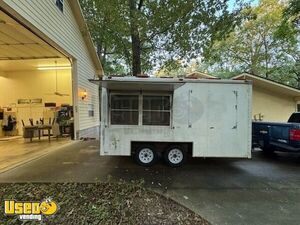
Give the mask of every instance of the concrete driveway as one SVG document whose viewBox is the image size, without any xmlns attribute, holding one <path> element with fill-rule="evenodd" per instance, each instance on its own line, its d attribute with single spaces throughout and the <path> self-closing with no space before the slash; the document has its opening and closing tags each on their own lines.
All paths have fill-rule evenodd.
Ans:
<svg viewBox="0 0 300 225">
<path fill-rule="evenodd" d="M 88 141 L 86 142 L 77 142 L 73 145 L 54 151 L 43 157 L 0 174 L 0 182 L 65 182 L 69 181 L 82 182 L 94 182 L 98 180 L 106 180 L 109 175 L 116 179 L 132 180 L 137 179 L 144 179 L 146 186 L 172 198 L 195 211 L 214 224 L 273 224 L 299 224 L 300 218 L 300 157 L 293 155 L 282 154 L 272 157 L 265 157 L 259 152 L 254 152 L 252 160 L 230 159 L 190 159 L 185 166 L 176 169 L 167 167 L 161 162 L 150 168 L 144 168 L 136 165 L 130 157 L 99 157 L 98 141 Z"/>
<path fill-rule="evenodd" d="M 48 142 L 48 138 L 43 138 L 39 140 L 34 139 L 32 142 L 28 142 L 22 138 L 18 138 L 5 141 L 1 139 L 0 144 L 0 173 L 15 167 L 16 165 L 20 165 L 40 157 L 46 155 L 50 152 L 66 146 L 73 142 L 68 138 L 64 138 L 54 139 L 50 142 Z"/>
</svg>

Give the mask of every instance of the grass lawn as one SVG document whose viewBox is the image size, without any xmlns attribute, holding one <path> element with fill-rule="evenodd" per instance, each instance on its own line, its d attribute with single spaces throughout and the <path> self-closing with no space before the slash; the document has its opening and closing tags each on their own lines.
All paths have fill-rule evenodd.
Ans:
<svg viewBox="0 0 300 225">
<path fill-rule="evenodd" d="M 138 183 L 112 182 L 104 182 L 106 183 L 86 184 L 73 183 L 59 184 L 30 184 L 0 184 L 1 207 L 0 210 L 0 224 L 22 224 L 23 222 L 19 221 L 16 216 L 4 216 L 4 200 L 29 201 L 41 201 L 46 198 L 50 197 L 58 204 L 59 208 L 56 214 L 52 216 L 43 216 L 42 222 L 27 222 L 24 224 L 70 224 L 74 225 L 81 224 L 194 224 L 201 224 L 206 225 L 210 224 L 198 215 L 173 201 L 144 188 L 142 182 Z"/>
</svg>

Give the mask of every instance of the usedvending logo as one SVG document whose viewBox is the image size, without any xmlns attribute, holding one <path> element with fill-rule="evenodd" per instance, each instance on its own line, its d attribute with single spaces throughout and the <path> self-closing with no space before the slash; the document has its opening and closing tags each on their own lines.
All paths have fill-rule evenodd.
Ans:
<svg viewBox="0 0 300 225">
<path fill-rule="evenodd" d="M 19 221 L 20 220 L 29 220 L 33 221 L 34 220 L 41 221 L 44 215 L 45 216 L 49 216 L 53 215 L 58 211 L 58 207 L 57 203 L 52 200 L 51 198 L 48 198 L 40 202 L 28 201 L 5 200 L 5 208 L 4 206 L 5 211 L 5 215 L 10 216 L 18 216 Z"/>
</svg>

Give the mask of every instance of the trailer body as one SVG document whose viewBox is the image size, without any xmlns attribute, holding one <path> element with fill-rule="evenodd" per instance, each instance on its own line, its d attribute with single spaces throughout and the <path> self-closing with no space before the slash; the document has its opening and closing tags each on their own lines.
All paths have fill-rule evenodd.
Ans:
<svg viewBox="0 0 300 225">
<path fill-rule="evenodd" d="M 147 78 L 123 78 L 105 78 L 98 82 L 101 86 L 101 115 L 100 154 L 112 156 L 131 156 L 134 145 L 140 143 L 162 143 L 162 146 L 178 144 L 189 144 L 192 157 L 228 157 L 251 158 L 251 108 L 252 86 L 251 82 L 242 80 L 225 80 L 191 79 Z"/>
</svg>

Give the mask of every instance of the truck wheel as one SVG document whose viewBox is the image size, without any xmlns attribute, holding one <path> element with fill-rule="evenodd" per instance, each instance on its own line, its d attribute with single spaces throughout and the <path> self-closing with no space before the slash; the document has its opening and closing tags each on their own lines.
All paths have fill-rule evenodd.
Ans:
<svg viewBox="0 0 300 225">
<path fill-rule="evenodd" d="M 135 153 L 135 159 L 138 164 L 142 166 L 149 166 L 153 165 L 156 161 L 158 156 L 157 155 L 156 151 L 155 151 L 153 146 L 147 145 L 142 145 L 144 146 L 140 146 Z"/>
<path fill-rule="evenodd" d="M 164 152 L 164 159 L 167 164 L 172 167 L 177 167 L 181 166 L 185 162 L 187 154 L 186 151 L 183 150 L 181 146 L 173 146 L 169 148 Z"/>
<path fill-rule="evenodd" d="M 264 146 L 262 149 L 264 154 L 269 155 L 275 154 L 274 153 L 274 149 L 272 147 L 268 146 Z"/>
</svg>

